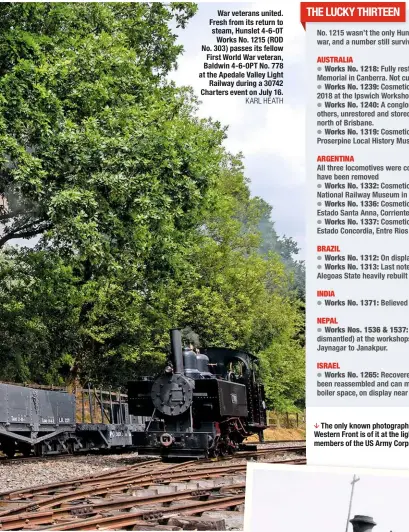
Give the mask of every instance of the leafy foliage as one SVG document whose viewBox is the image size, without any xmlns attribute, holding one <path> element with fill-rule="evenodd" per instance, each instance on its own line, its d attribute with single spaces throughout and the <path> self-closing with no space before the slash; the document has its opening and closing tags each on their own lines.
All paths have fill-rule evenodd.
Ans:
<svg viewBox="0 0 409 532">
<path fill-rule="evenodd" d="M 0 256 L 0 333 L 3 341 L 0 343 L 1 379 L 24 381 L 29 380 L 56 384 L 64 373 L 63 366 L 70 362 L 69 349 L 73 351 L 78 344 L 77 327 L 79 302 L 72 268 L 62 263 L 60 259 L 53 254 L 28 250 L 20 250 L 11 248 L 4 251 Z"/>
<path fill-rule="evenodd" d="M 297 292 L 300 299 L 305 299 L 305 266 L 304 261 L 300 261 L 293 258 L 300 252 L 297 243 L 290 237 L 279 237 L 275 229 L 274 224 L 271 220 L 272 211 L 272 207 L 265 202 L 264 200 L 260 199 L 260 212 L 262 213 L 260 218 L 259 227 L 262 237 L 260 248 L 260 252 L 265 255 L 272 251 L 278 253 L 281 257 L 292 277 L 291 287 Z"/>
<path fill-rule="evenodd" d="M 202 345 L 237 347 L 258 353 L 269 400 L 277 409 L 302 405 L 304 395 L 303 322 L 301 267 L 291 259 L 297 248 L 292 239 L 279 239 L 270 220 L 272 208 L 260 198 L 251 198 L 241 156 L 227 155 L 222 147 L 226 132 L 218 122 L 196 118 L 197 102 L 191 91 L 166 83 L 166 74 L 174 67 L 181 49 L 170 29 L 170 21 L 184 27 L 197 8 L 191 3 L 11 4 L 0 5 L 0 195 L 4 200 L 0 209 L 0 330 L 2 334 L 0 379 L 61 383 L 71 379 L 91 380 L 101 385 L 121 385 L 134 375 L 155 372 L 166 357 L 168 327 L 185 326 L 199 336 Z M 10 248 L 16 238 L 37 238 L 36 248 Z"/>
</svg>

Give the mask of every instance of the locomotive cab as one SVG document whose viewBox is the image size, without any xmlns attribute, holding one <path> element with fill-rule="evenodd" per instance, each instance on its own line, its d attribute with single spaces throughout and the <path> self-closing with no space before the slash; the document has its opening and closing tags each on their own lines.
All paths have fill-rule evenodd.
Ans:
<svg viewBox="0 0 409 532">
<path fill-rule="evenodd" d="M 264 388 L 258 377 L 258 361 L 257 357 L 244 351 L 225 348 L 209 348 L 206 352 L 210 361 L 209 365 L 215 368 L 220 378 L 245 385 L 248 405 L 248 412 L 245 422 L 247 430 L 250 434 L 257 433 L 261 441 L 263 437 L 263 432 L 267 425 L 267 418 Z"/>
</svg>

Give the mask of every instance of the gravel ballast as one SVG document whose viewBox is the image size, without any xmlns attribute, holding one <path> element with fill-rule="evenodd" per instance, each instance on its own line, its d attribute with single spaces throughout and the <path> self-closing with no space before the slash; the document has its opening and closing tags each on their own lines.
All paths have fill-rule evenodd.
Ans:
<svg viewBox="0 0 409 532">
<path fill-rule="evenodd" d="M 25 488 L 42 484 L 67 480 L 95 474 L 100 474 L 116 468 L 132 465 L 145 460 L 151 459 L 153 457 L 139 456 L 135 453 L 128 453 L 126 454 L 92 455 L 76 456 L 69 456 L 58 458 L 30 459 L 26 460 L 22 459 L 18 459 L 9 461 L 5 460 L 0 460 L 0 491 L 5 491 L 16 489 Z"/>
</svg>

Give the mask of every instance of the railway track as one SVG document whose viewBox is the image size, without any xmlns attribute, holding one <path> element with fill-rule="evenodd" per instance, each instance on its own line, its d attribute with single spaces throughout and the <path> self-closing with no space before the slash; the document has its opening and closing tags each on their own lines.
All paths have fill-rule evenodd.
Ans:
<svg viewBox="0 0 409 532">
<path fill-rule="evenodd" d="M 123 449 L 119 448 L 90 450 L 80 451 L 74 454 L 67 453 L 61 454 L 50 454 L 42 456 L 38 456 L 32 455 L 28 456 L 18 455 L 10 458 L 0 452 L 0 465 L 10 465 L 16 463 L 22 463 L 54 461 L 60 460 L 63 461 L 71 458 L 74 456 L 94 456 L 101 455 L 99 456 L 109 455 L 128 454 L 134 452 L 136 453 L 136 448 L 130 447 Z"/>
<path fill-rule="evenodd" d="M 132 528 L 143 530 L 164 524 L 181 530 L 196 521 L 202 522 L 227 519 L 236 519 L 238 529 L 243 528 L 240 524 L 244 502 L 245 492 L 245 475 L 248 459 L 261 456 L 265 458 L 270 454 L 269 463 L 306 464 L 305 456 L 296 456 L 305 451 L 305 446 L 287 446 L 269 449 L 265 448 L 242 452 L 235 456 L 216 461 L 201 460 L 168 465 L 158 460 L 151 460 L 119 468 L 95 475 L 23 489 L 11 490 L 0 493 L 0 530 L 115 530 Z M 284 452 L 289 458 L 277 457 L 278 452 Z"/>
<path fill-rule="evenodd" d="M 19 463 L 31 463 L 53 461 L 61 460 L 62 461 L 72 458 L 73 454 L 60 454 L 41 456 L 17 456 L 10 458 L 0 452 L 0 465 L 11 465 Z M 246 447 L 262 446 L 265 447 L 274 447 L 281 448 L 284 444 L 288 444 L 288 446 L 305 445 L 305 440 L 274 440 L 276 441 L 250 442 L 244 442 Z M 82 456 L 120 454 L 122 449 L 111 449 L 113 450 L 108 450 L 100 451 L 102 450 L 90 451 L 90 450 L 78 453 L 77 455 Z M 125 453 L 133 452 L 128 448 L 122 451 Z"/>
<path fill-rule="evenodd" d="M 305 444 L 305 440 L 265 440 L 261 442 L 248 442 L 248 444 L 265 445 L 280 445 L 280 444 L 297 445 L 297 444 L 301 445 Z"/>
</svg>

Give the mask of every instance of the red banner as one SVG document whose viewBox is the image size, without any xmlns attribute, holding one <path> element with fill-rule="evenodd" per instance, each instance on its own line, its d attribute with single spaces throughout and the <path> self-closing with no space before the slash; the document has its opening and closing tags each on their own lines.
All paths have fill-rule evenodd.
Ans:
<svg viewBox="0 0 409 532">
<path fill-rule="evenodd" d="M 301 2 L 300 9 L 301 22 L 304 27 L 307 22 L 386 22 L 406 22 L 406 2 Z"/>
</svg>

